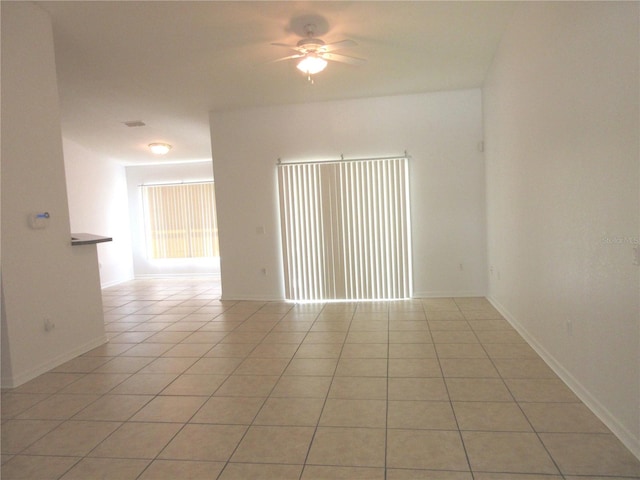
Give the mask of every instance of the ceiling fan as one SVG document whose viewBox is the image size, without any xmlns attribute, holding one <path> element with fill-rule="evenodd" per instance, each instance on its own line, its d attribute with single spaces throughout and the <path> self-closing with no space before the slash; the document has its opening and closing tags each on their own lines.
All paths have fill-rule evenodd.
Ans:
<svg viewBox="0 0 640 480">
<path fill-rule="evenodd" d="M 316 26 L 313 24 L 307 24 L 304 28 L 307 37 L 297 42 L 296 46 L 280 43 L 271 43 L 275 46 L 280 46 L 292 49 L 299 53 L 277 59 L 275 62 L 293 59 L 301 59 L 297 64 L 297 68 L 307 75 L 308 80 L 313 83 L 312 76 L 323 71 L 329 61 L 333 61 L 355 65 L 360 65 L 366 63 L 365 59 L 333 53 L 334 51 L 357 46 L 356 42 L 352 40 L 344 40 L 337 42 L 327 44 L 322 39 L 313 37 Z"/>
</svg>

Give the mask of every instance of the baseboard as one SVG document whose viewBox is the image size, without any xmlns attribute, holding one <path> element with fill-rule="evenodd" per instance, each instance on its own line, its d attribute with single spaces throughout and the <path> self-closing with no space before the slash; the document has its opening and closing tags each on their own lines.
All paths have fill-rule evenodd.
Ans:
<svg viewBox="0 0 640 480">
<path fill-rule="evenodd" d="M 108 342 L 106 335 L 103 335 L 70 351 L 59 355 L 27 371 L 1 379 L 1 388 L 15 388 L 35 378 L 40 375 L 49 371 L 72 359 L 104 344 Z"/>
<path fill-rule="evenodd" d="M 422 292 L 413 292 L 412 298 L 418 299 L 423 298 L 440 298 L 447 297 L 445 298 L 456 297 L 485 297 L 487 292 L 473 291 L 424 291 Z"/>
<path fill-rule="evenodd" d="M 517 331 L 545 362 L 576 395 L 613 433 L 631 452 L 635 456 L 640 460 L 640 438 L 635 437 L 606 407 L 567 370 L 536 340 L 501 303 L 491 297 L 487 297 L 490 302 Z"/>
<path fill-rule="evenodd" d="M 104 289 L 116 286 L 120 284 L 128 282 L 134 279 L 134 277 L 130 277 L 125 279 L 102 283 L 101 285 L 101 289 Z"/>
<path fill-rule="evenodd" d="M 432 298 L 453 297 L 485 297 L 484 292 L 414 292 L 410 299 Z M 262 296 L 238 294 L 227 295 L 223 294 L 221 298 L 222 301 L 252 301 L 275 302 L 289 301 L 281 297 L 279 298 L 275 298 L 271 296 Z M 379 301 L 377 300 L 317 300 L 318 303 L 349 301 L 360 301 L 364 302 L 371 301 Z M 306 302 L 314 302 L 312 301 L 303 301 Z"/>
<path fill-rule="evenodd" d="M 136 274 L 133 279 L 141 279 L 164 278 L 169 278 L 192 277 L 219 277 L 221 276 L 220 272 L 203 272 L 199 273 L 168 273 L 146 274 Z"/>
<path fill-rule="evenodd" d="M 214 273 L 203 273 L 183 274 L 179 273 L 171 274 L 139 274 L 126 279 L 108 282 L 101 284 L 101 289 L 105 289 L 116 286 L 123 283 L 138 279 L 168 278 L 193 277 L 220 277 L 220 272 Z"/>
<path fill-rule="evenodd" d="M 459 292 L 443 291 L 441 292 L 414 292 L 411 298 L 414 299 L 428 298 L 457 297 L 485 297 L 485 293 L 472 291 L 466 292 Z M 220 300 L 227 301 L 252 301 L 275 302 L 287 301 L 283 297 L 276 298 L 272 296 L 259 296 L 247 294 L 235 294 L 227 295 L 223 294 Z M 326 300 L 316 300 L 321 303 L 328 301 Z M 375 300 L 361 300 L 364 301 L 377 301 Z M 342 300 L 327 300 L 329 301 L 340 301 Z M 347 301 L 359 301 L 357 300 L 344 300 Z"/>
<path fill-rule="evenodd" d="M 283 302 L 286 300 L 281 297 L 277 298 L 270 296 L 243 295 L 242 294 L 234 295 L 226 295 L 222 294 L 221 301 L 234 301 L 238 302 L 245 301 L 273 302 Z"/>
</svg>

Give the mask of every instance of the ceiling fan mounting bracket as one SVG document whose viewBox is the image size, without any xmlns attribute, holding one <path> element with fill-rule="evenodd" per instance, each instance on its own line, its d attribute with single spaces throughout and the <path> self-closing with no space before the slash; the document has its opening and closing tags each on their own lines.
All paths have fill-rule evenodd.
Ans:
<svg viewBox="0 0 640 480">
<path fill-rule="evenodd" d="M 311 23 L 304 25 L 304 30 L 306 34 L 309 38 L 312 38 L 316 29 L 316 25 L 312 23 Z"/>
<path fill-rule="evenodd" d="M 326 35 L 330 30 L 328 20 L 323 16 L 316 14 L 306 14 L 297 16 L 291 19 L 287 29 L 289 33 L 294 33 L 300 37 L 309 37 L 309 25 L 313 31 L 313 35 L 320 36 Z"/>
</svg>

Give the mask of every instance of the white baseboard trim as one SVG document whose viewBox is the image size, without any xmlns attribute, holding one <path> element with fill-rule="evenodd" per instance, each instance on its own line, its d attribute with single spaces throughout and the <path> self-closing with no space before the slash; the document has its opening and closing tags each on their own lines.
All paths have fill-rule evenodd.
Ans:
<svg viewBox="0 0 640 480">
<path fill-rule="evenodd" d="M 640 460 L 640 438 L 635 437 L 606 407 L 567 370 L 528 332 L 508 310 L 492 297 L 487 297 L 490 302 L 518 332 L 546 363 L 575 394 L 613 433 L 631 452 L 635 456 Z"/>
<path fill-rule="evenodd" d="M 423 292 L 413 292 L 412 298 L 420 299 L 421 298 L 440 298 L 447 297 L 445 298 L 458 297 L 485 297 L 487 292 L 473 291 L 425 291 Z"/>
<path fill-rule="evenodd" d="M 222 294 L 221 301 L 234 301 L 238 302 L 243 301 L 248 301 L 271 302 L 283 302 L 286 300 L 282 297 L 276 298 L 272 296 L 267 296 L 245 295 L 226 295 Z"/>
<path fill-rule="evenodd" d="M 442 292 L 414 292 L 411 299 L 453 297 L 485 297 L 485 292 L 456 292 L 444 291 Z M 225 301 L 250 301 L 279 302 L 288 301 L 281 297 L 277 298 L 270 296 L 260 296 L 245 294 L 230 294 L 225 295 L 224 292 L 220 300 Z M 317 300 L 318 303 L 348 301 L 360 301 L 365 302 L 378 300 Z"/>
<path fill-rule="evenodd" d="M 192 277 L 219 277 L 221 276 L 220 272 L 202 272 L 198 273 L 169 273 L 147 274 L 137 274 L 131 279 L 142 279 L 165 278 L 169 278 Z"/>
<path fill-rule="evenodd" d="M 134 277 L 128 277 L 130 278 L 103 283 L 101 285 L 101 289 L 104 289 L 112 287 L 120 284 L 125 283 L 134 279 Z"/>
<path fill-rule="evenodd" d="M 35 378 L 40 375 L 49 371 L 72 359 L 104 344 L 108 342 L 108 338 L 105 334 L 97 338 L 69 351 L 59 355 L 27 371 L 1 379 L 1 388 L 15 388 Z"/>
</svg>

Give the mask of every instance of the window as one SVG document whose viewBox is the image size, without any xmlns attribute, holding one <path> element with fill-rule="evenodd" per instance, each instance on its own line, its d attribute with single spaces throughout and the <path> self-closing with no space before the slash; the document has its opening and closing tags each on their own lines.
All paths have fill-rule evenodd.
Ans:
<svg viewBox="0 0 640 480">
<path fill-rule="evenodd" d="M 181 258 L 219 257 L 214 187 L 214 182 L 157 185 L 141 186 L 148 256 L 152 259 Z"/>
<path fill-rule="evenodd" d="M 292 300 L 365 299 L 387 299 L 406 298 L 411 295 L 411 289 L 408 187 L 408 158 L 393 158 L 352 161 L 279 164 L 280 205 L 285 285 L 285 295 Z"/>
</svg>

